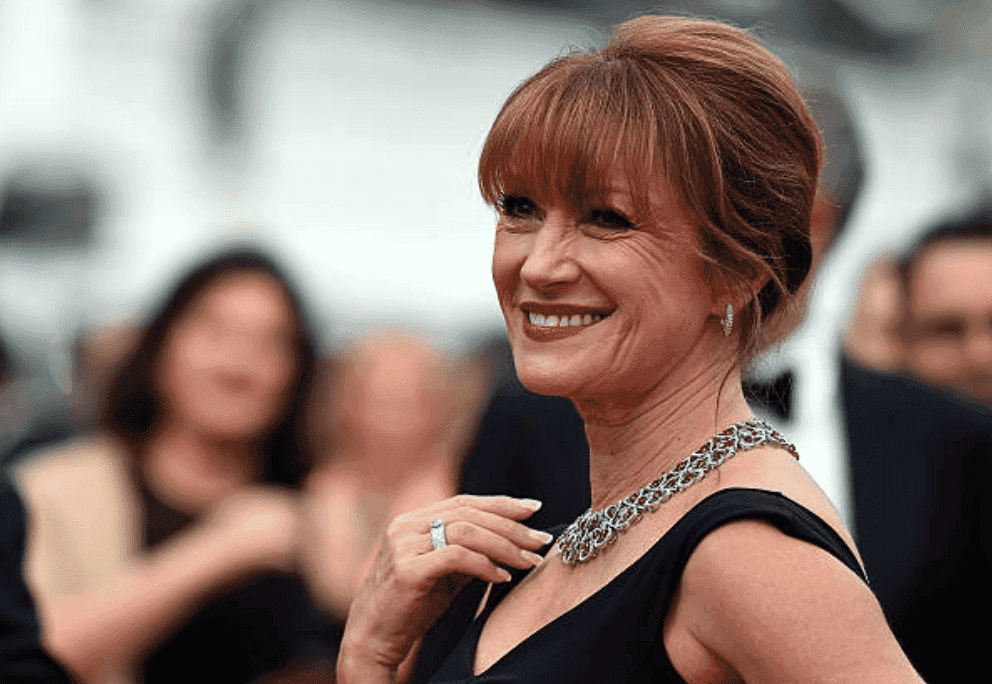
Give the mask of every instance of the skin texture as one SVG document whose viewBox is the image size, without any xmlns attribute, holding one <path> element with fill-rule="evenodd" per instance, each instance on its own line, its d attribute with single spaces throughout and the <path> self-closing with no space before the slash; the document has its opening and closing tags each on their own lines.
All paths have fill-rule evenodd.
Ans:
<svg viewBox="0 0 992 684">
<path fill-rule="evenodd" d="M 512 214 L 505 212 L 498 225 L 493 262 L 493 276 L 521 380 L 537 392 L 574 397 L 594 412 L 604 396 L 612 396 L 624 404 L 637 405 L 662 381 L 680 368 L 699 345 L 708 312 L 695 305 L 711 297 L 693 246 L 693 234 L 681 212 L 672 209 L 669 224 L 636 231 L 614 226 L 606 217 L 581 216 L 560 207 L 541 207 L 528 200 L 517 202 Z M 524 309 L 533 303 L 549 305 L 572 304 L 614 312 L 609 318 L 588 327 L 582 334 L 550 344 L 530 339 L 524 332 Z M 628 196 L 621 190 L 611 194 L 612 203 L 630 213 Z M 666 344 L 665 354 L 657 352 L 658 335 Z"/>
<path fill-rule="evenodd" d="M 925 382 L 953 391 L 976 401 L 992 405 L 992 242 L 979 240 L 953 240 L 936 244 L 920 256 L 911 278 L 907 304 L 908 370 Z"/>
</svg>

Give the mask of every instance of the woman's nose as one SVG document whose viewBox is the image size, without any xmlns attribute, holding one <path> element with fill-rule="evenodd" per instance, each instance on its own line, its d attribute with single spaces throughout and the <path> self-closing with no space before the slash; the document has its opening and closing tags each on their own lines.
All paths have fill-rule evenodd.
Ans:
<svg viewBox="0 0 992 684">
<path fill-rule="evenodd" d="M 521 279 L 529 286 L 538 291 L 563 287 L 575 282 L 581 276 L 579 267 L 572 257 L 572 249 L 574 238 L 574 225 L 562 212 L 553 209 L 548 214 L 536 234 L 530 251 L 521 269 Z"/>
</svg>

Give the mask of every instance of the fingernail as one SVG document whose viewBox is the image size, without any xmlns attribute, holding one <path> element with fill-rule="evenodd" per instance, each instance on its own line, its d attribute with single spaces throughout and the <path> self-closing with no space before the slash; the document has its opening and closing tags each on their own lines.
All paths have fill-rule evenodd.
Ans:
<svg viewBox="0 0 992 684">
<path fill-rule="evenodd" d="M 527 498 L 517 499 L 521 504 L 529 508 L 531 508 L 535 511 L 540 510 L 543 504 L 543 502 L 539 500 Z"/>
<path fill-rule="evenodd" d="M 535 553 L 529 551 L 523 550 L 520 555 L 534 566 L 539 564 L 544 560 L 541 556 Z"/>
<path fill-rule="evenodd" d="M 502 568 L 498 568 L 498 576 L 502 582 L 506 582 L 511 580 L 511 576 L 509 572 Z"/>
<path fill-rule="evenodd" d="M 543 544 L 549 544 L 553 539 L 553 535 L 549 533 L 544 531 L 534 530 L 530 530 L 529 534 L 533 538 Z"/>
</svg>

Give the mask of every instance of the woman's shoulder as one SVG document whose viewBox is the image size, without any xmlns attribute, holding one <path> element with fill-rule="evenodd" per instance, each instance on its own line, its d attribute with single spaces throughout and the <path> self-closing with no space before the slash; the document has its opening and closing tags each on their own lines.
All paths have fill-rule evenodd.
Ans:
<svg viewBox="0 0 992 684">
<path fill-rule="evenodd" d="M 14 465 L 13 471 L 26 476 L 58 469 L 80 470 L 103 469 L 119 469 L 126 464 L 126 451 L 113 437 L 100 433 L 87 433 L 74 436 L 70 438 L 28 453 Z"/>
<path fill-rule="evenodd" d="M 741 454 L 725 464 L 718 472 L 715 485 L 716 490 L 751 490 L 766 492 L 769 496 L 758 494 L 744 496 L 742 500 L 750 502 L 761 501 L 770 507 L 778 496 L 777 505 L 783 512 L 787 510 L 803 522 L 829 528 L 860 561 L 853 537 L 845 525 L 835 505 L 802 465 L 801 458 L 797 460 L 785 450 L 773 447 L 761 447 Z"/>
<path fill-rule="evenodd" d="M 28 455 L 13 467 L 12 476 L 19 490 L 28 501 L 36 503 L 41 500 L 74 507 L 109 496 L 128 498 L 133 494 L 128 456 L 122 447 L 111 438 L 100 434 L 90 434 L 76 437 Z"/>
<path fill-rule="evenodd" d="M 697 504 L 673 527 L 671 534 L 677 538 L 675 546 L 681 550 L 682 557 L 677 561 L 682 568 L 693 562 L 700 565 L 701 558 L 709 558 L 708 562 L 722 562 L 723 556 L 707 557 L 707 550 L 714 546 L 724 549 L 743 543 L 760 547 L 770 544 L 787 548 L 799 545 L 814 547 L 833 557 L 864 580 L 864 572 L 854 544 L 846 534 L 817 513 L 780 491 L 749 487 L 729 487 L 720 489 Z M 727 542 L 731 537 L 735 543 Z"/>
<path fill-rule="evenodd" d="M 727 473 L 718 489 L 698 503 L 680 522 L 689 529 L 679 587 L 666 624 L 666 645 L 673 663 L 682 674 L 712 674 L 731 664 L 733 670 L 749 678 L 791 681 L 810 679 L 810 672 L 845 673 L 837 681 L 858 681 L 858 671 L 890 665 L 905 670 L 899 651 L 868 585 L 854 545 L 829 501 L 803 473 L 790 473 L 780 464 L 769 473 L 757 462 L 737 473 Z M 819 659 L 795 659 L 795 653 L 815 653 Z M 749 652 L 746 644 L 762 644 L 762 648 Z"/>
</svg>

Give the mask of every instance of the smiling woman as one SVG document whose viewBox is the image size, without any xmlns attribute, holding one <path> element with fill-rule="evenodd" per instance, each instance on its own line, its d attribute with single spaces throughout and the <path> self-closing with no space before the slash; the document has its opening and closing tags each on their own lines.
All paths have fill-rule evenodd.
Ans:
<svg viewBox="0 0 992 684">
<path fill-rule="evenodd" d="M 480 157 L 482 197 L 499 210 L 492 269 L 520 380 L 532 391 L 571 398 L 582 416 L 589 444 L 591 509 L 566 528 L 543 533 L 521 525 L 539 503 L 498 497 L 457 497 L 395 519 L 383 538 L 377 559 L 351 608 L 337 668 L 340 682 L 391 682 L 419 640 L 424 640 L 414 676 L 424 682 L 645 682 L 920 681 L 892 635 L 868 586 L 852 539 L 830 502 L 798 463 L 795 447 L 750 412 L 741 392 L 740 367 L 766 340 L 762 329 L 781 332 L 812 261 L 809 231 L 822 160 L 822 138 L 786 67 L 746 32 L 715 22 L 648 15 L 621 25 L 603 50 L 560 56 L 515 90 L 497 117 Z"/>
</svg>

